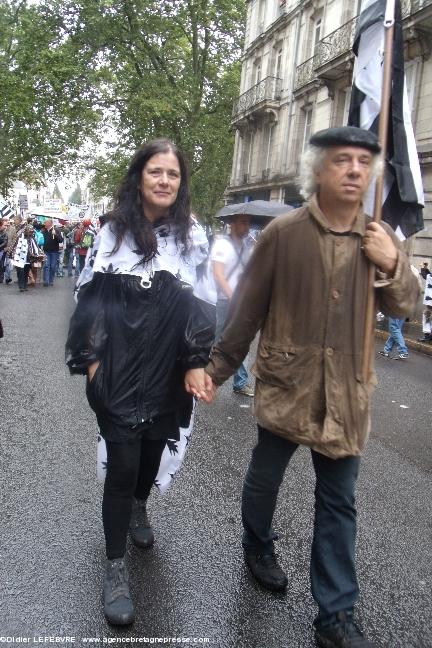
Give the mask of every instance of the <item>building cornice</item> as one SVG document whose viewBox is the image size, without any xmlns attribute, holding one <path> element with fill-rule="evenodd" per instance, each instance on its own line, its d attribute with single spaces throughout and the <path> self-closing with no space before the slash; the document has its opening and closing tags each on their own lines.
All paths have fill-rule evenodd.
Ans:
<svg viewBox="0 0 432 648">
<path fill-rule="evenodd" d="M 242 55 L 242 60 L 244 61 L 253 54 L 253 52 L 261 47 L 266 43 L 273 40 L 275 34 L 280 30 L 285 27 L 302 11 L 304 3 L 300 0 L 295 7 L 294 7 L 288 12 L 282 14 L 276 18 L 274 22 L 269 25 L 265 31 L 255 38 L 245 50 Z"/>
</svg>

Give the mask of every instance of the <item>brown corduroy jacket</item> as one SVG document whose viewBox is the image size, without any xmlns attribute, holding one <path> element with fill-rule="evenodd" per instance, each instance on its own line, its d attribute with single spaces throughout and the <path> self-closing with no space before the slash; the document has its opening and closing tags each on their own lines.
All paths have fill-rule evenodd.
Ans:
<svg viewBox="0 0 432 648">
<path fill-rule="evenodd" d="M 313 196 L 307 205 L 277 218 L 263 231 L 232 300 L 223 335 L 214 347 L 206 371 L 219 386 L 232 375 L 245 357 L 258 329 L 260 336 L 253 372 L 256 377 L 254 413 L 259 424 L 275 434 L 304 445 L 332 458 L 362 454 L 369 432 L 369 398 L 376 381 L 371 357 L 369 380 L 364 384 L 361 374 L 362 347 L 367 289 L 367 261 L 361 246 L 368 218 L 360 211 L 349 235 L 334 235 Z M 415 308 L 419 292 L 417 281 L 409 266 L 408 259 L 390 228 L 383 224 L 399 249 L 396 269 L 392 279 L 377 271 L 375 285 L 376 309 L 395 317 L 408 316 Z"/>
</svg>

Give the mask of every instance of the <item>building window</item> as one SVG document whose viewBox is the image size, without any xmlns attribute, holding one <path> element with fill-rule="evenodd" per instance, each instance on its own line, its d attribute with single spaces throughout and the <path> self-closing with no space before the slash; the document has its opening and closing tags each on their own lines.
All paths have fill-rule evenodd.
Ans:
<svg viewBox="0 0 432 648">
<path fill-rule="evenodd" d="M 307 145 L 311 134 L 312 118 L 312 107 L 310 107 L 303 110 L 304 127 L 303 132 L 303 139 L 301 149 L 302 152 Z"/>
<path fill-rule="evenodd" d="M 248 175 L 250 146 L 251 135 L 250 133 L 246 133 L 243 137 L 242 153 L 241 176 L 241 184 L 245 184 L 245 179 Z"/>
<path fill-rule="evenodd" d="M 314 19 L 313 39 L 312 44 L 312 55 L 314 51 L 316 46 L 320 39 L 321 35 L 322 20 L 321 17 Z"/>
<path fill-rule="evenodd" d="M 351 92 L 352 88 L 349 86 L 338 90 L 334 100 L 333 108 L 333 112 L 332 116 L 331 125 L 335 127 L 346 126 L 348 122 L 349 110 L 351 96 Z"/>
<path fill-rule="evenodd" d="M 247 184 L 250 179 L 252 171 L 252 167 L 254 152 L 254 132 L 249 132 L 244 135 L 243 141 L 242 162 L 242 175 L 241 179 L 243 184 Z"/>
<path fill-rule="evenodd" d="M 273 151 L 275 138 L 275 132 L 276 124 L 270 122 L 266 130 L 266 137 L 267 141 L 264 142 L 263 179 L 266 180 L 269 178 L 271 172 L 272 164 Z"/>
<path fill-rule="evenodd" d="M 261 34 L 264 30 L 265 23 L 266 5 L 266 0 L 260 0 L 259 5 L 258 12 L 258 16 L 257 35 Z"/>
<path fill-rule="evenodd" d="M 352 89 L 352 85 L 345 90 L 344 95 L 345 95 L 344 100 L 344 104 L 342 121 L 342 125 L 345 126 L 348 124 L 349 108 L 350 108 Z"/>
<path fill-rule="evenodd" d="M 281 45 L 276 48 L 276 59 L 275 72 L 275 76 L 278 78 L 282 78 L 282 61 L 283 49 Z"/>
<path fill-rule="evenodd" d="M 259 59 L 254 63 L 253 72 L 253 83 L 252 85 L 258 84 L 261 80 L 261 71 L 262 67 L 261 63 L 261 59 Z"/>
</svg>

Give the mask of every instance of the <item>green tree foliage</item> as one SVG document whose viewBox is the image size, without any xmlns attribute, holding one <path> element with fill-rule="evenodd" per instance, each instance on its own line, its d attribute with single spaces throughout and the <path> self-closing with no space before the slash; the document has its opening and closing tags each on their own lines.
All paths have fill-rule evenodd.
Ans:
<svg viewBox="0 0 432 648">
<path fill-rule="evenodd" d="M 143 141 L 160 136 L 172 138 L 187 157 L 192 177 L 193 209 L 200 218 L 210 219 L 218 207 L 230 173 L 233 143 L 230 121 L 233 100 L 238 93 L 240 74 L 240 59 L 245 18 L 245 0 L 37 0 L 1 0 L 0 5 L 0 80 L 3 102 L 0 119 L 0 191 L 7 189 L 16 178 L 32 183 L 59 172 L 76 175 L 76 165 L 87 155 L 93 176 L 90 188 L 95 199 L 113 194 L 133 152 Z M 98 139 L 103 140 L 103 147 L 96 147 Z"/>
<path fill-rule="evenodd" d="M 81 47 L 94 53 L 93 63 L 99 71 L 105 112 L 118 134 L 118 139 L 107 146 L 107 156 L 95 160 L 93 180 L 90 185 L 94 196 L 111 195 L 125 169 L 131 154 L 143 141 L 160 136 L 172 138 L 187 157 L 192 175 L 193 208 L 200 217 L 210 219 L 218 207 L 229 176 L 232 158 L 233 134 L 229 128 L 233 99 L 238 94 L 245 5 L 243 0 L 82 0 L 63 6 L 68 15 Z"/>
<path fill-rule="evenodd" d="M 40 184 L 47 175 L 70 170 L 76 163 L 81 146 L 97 133 L 98 113 L 94 110 L 95 100 L 95 78 L 87 57 L 67 34 L 57 13 L 48 4 L 11 0 L 1 0 L 0 5 L 0 78 L 1 98 L 0 121 L 0 193 L 7 194 L 14 180 L 18 179 L 31 184 Z"/>
</svg>

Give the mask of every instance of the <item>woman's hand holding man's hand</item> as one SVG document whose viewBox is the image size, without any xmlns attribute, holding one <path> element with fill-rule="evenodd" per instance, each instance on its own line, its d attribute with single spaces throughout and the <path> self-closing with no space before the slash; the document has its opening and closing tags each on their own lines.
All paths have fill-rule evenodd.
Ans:
<svg viewBox="0 0 432 648">
<path fill-rule="evenodd" d="M 184 382 L 186 391 L 191 394 L 199 400 L 202 400 L 207 403 L 212 403 L 215 396 L 217 387 L 213 383 L 211 377 L 205 372 L 203 368 L 198 368 L 194 369 L 191 369 L 186 372 Z"/>
</svg>

